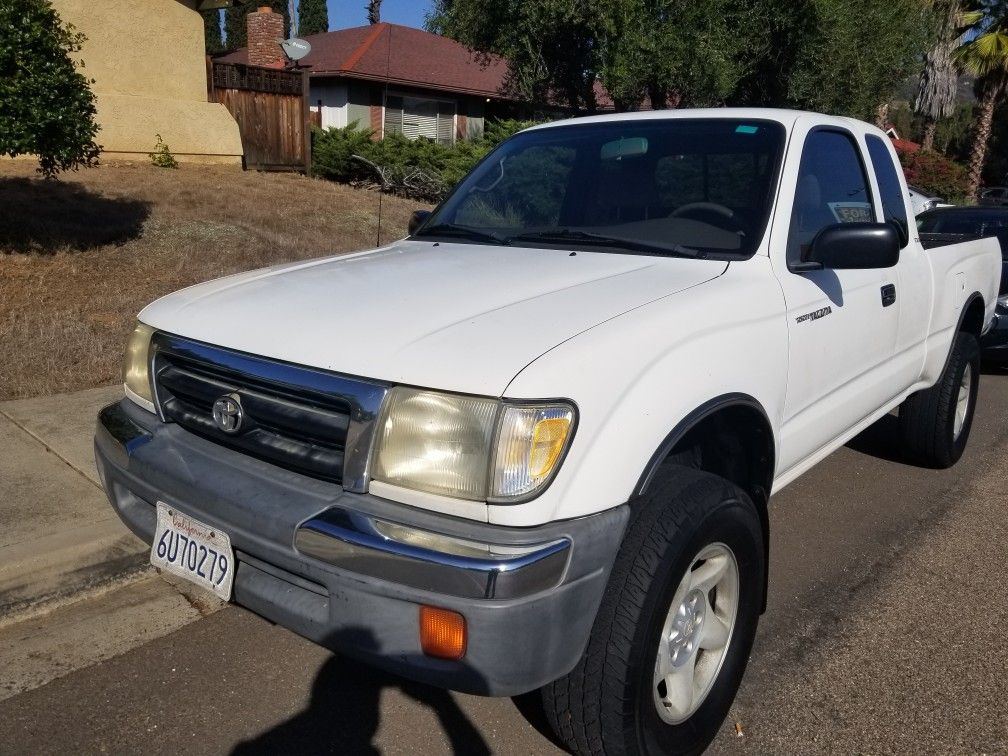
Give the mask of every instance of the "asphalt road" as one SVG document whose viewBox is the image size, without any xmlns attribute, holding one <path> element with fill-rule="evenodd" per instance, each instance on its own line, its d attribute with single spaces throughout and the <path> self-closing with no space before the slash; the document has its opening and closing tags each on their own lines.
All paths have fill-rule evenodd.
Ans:
<svg viewBox="0 0 1008 756">
<path fill-rule="evenodd" d="M 970 446 L 960 464 L 948 471 L 921 470 L 893 458 L 893 424 L 888 417 L 772 499 L 771 596 L 742 690 L 712 752 L 727 753 L 1008 753 L 1008 610 L 1003 570 L 1008 544 L 1008 374 L 985 374 Z M 121 655 L 0 702 L 0 753 L 385 753 L 546 754 L 556 749 L 543 733 L 532 700 L 486 699 L 443 692 L 400 680 L 333 655 L 241 609 L 229 607 Z"/>
</svg>

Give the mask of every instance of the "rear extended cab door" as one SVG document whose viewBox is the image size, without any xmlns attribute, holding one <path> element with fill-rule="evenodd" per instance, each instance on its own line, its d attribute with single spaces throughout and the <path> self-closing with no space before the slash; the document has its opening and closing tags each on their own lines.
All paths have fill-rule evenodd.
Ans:
<svg viewBox="0 0 1008 756">
<path fill-rule="evenodd" d="M 884 217 L 878 198 L 879 192 L 865 146 L 864 133 L 855 122 L 809 115 L 797 117 L 789 144 L 771 236 L 771 262 L 786 302 L 789 362 L 786 398 L 780 433 L 779 485 L 787 482 L 834 447 L 837 440 L 904 390 L 902 372 L 895 367 L 893 358 L 900 342 L 900 265 L 882 269 L 817 270 L 800 272 L 791 269 L 803 250 L 823 227 L 840 222 L 879 221 Z"/>
<path fill-rule="evenodd" d="M 895 151 L 889 138 L 881 134 L 867 132 L 861 135 L 877 190 L 876 210 L 879 217 L 899 227 L 903 234 L 903 244 L 897 269 L 897 305 L 899 309 L 899 324 L 892 367 L 897 386 L 908 387 L 919 381 L 924 361 L 928 329 L 934 297 L 934 286 L 932 268 L 925 249 L 920 244 L 908 187 Z"/>
</svg>

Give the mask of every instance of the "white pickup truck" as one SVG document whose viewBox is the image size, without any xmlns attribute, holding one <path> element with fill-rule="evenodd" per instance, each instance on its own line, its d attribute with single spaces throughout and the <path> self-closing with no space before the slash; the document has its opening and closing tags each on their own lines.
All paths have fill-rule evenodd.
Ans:
<svg viewBox="0 0 1008 756">
<path fill-rule="evenodd" d="M 884 133 L 862 122 L 802 112 L 722 109 L 609 115 L 549 124 L 518 133 L 481 162 L 435 211 L 415 213 L 408 238 L 380 249 L 231 276 L 174 293 L 144 308 L 127 350 L 124 400 L 100 412 L 95 444 L 99 471 L 112 504 L 129 527 L 152 545 L 151 561 L 333 649 L 434 685 L 493 696 L 538 690 L 559 739 L 577 753 L 691 753 L 704 749 L 717 730 L 739 686 L 767 596 L 768 498 L 885 414 L 898 409 L 905 455 L 931 467 L 953 465 L 967 442 L 978 389 L 978 340 L 995 311 L 1001 261 L 997 240 L 977 240 L 928 251 L 920 245 L 896 156 Z"/>
</svg>

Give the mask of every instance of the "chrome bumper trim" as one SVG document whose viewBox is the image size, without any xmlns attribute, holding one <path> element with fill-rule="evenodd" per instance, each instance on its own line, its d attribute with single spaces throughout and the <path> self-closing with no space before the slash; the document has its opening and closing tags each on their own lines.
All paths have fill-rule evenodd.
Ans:
<svg viewBox="0 0 1008 756">
<path fill-rule="evenodd" d="M 122 407 L 119 401 L 105 407 L 98 412 L 97 433 L 110 441 L 109 450 L 114 456 L 117 463 L 124 467 L 128 466 L 128 458 L 138 447 L 151 440 L 152 436 L 149 432 L 133 421 Z"/>
<path fill-rule="evenodd" d="M 537 544 L 509 545 L 476 542 L 386 521 L 336 506 L 301 524 L 295 534 L 295 548 L 300 553 L 354 573 L 407 585 L 418 589 L 467 598 L 490 599 L 513 599 L 557 587 L 562 579 L 570 556 L 571 541 L 565 537 Z"/>
</svg>

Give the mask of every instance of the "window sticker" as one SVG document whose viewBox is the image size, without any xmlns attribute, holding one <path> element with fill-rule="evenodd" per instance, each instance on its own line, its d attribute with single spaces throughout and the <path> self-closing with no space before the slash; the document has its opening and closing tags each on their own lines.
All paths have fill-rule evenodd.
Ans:
<svg viewBox="0 0 1008 756">
<path fill-rule="evenodd" d="M 833 215 L 838 223 L 872 222 L 874 219 L 872 215 L 872 209 L 870 203 L 856 202 L 829 202 L 828 205 Z"/>
</svg>

